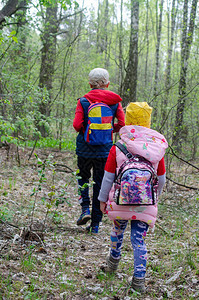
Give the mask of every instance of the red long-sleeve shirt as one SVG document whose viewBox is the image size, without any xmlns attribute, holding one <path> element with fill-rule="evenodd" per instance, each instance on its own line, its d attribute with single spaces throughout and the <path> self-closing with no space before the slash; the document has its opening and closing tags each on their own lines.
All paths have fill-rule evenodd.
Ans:
<svg viewBox="0 0 199 300">
<path fill-rule="evenodd" d="M 112 173 L 115 173 L 117 165 L 116 158 L 116 146 L 113 145 L 109 153 L 105 167 L 105 171 Z M 164 156 L 160 161 L 158 166 L 157 173 L 158 176 L 164 175 L 166 171 L 165 167 L 164 158 Z"/>
</svg>

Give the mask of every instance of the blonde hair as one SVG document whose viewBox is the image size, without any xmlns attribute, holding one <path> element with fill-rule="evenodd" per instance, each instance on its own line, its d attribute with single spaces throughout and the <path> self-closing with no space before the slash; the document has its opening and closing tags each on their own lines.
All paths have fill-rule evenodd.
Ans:
<svg viewBox="0 0 199 300">
<path fill-rule="evenodd" d="M 89 83 L 90 83 L 92 87 L 96 88 L 105 87 L 109 82 L 109 74 L 107 70 L 102 68 L 96 68 L 92 70 L 91 70 L 89 74 Z"/>
<path fill-rule="evenodd" d="M 151 123 L 151 119 L 152 107 L 151 107 L 146 103 L 148 102 L 131 102 L 127 107 L 126 109 L 125 122 L 126 125 L 137 125 L 145 127 L 150 128 Z"/>
</svg>

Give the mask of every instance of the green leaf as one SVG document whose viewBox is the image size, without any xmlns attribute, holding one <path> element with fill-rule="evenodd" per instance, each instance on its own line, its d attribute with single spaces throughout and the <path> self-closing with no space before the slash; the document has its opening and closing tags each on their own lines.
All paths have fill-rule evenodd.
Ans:
<svg viewBox="0 0 199 300">
<path fill-rule="evenodd" d="M 46 206 L 49 210 L 52 206 L 51 204 L 47 203 Z"/>
<path fill-rule="evenodd" d="M 16 35 L 16 31 L 14 29 L 10 34 L 10 36 L 15 35 Z"/>
<path fill-rule="evenodd" d="M 16 36 L 12 36 L 13 42 L 14 40 L 17 44 L 18 42 L 18 40 Z"/>
<path fill-rule="evenodd" d="M 49 195 L 47 196 L 51 197 L 55 195 L 55 193 L 53 192 L 51 192 L 47 194 Z"/>
</svg>

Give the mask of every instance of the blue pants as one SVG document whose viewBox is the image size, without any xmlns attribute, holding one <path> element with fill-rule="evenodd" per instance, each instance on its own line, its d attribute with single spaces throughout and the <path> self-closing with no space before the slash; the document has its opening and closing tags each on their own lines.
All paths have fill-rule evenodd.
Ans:
<svg viewBox="0 0 199 300">
<path fill-rule="evenodd" d="M 145 223 L 140 221 L 135 220 L 131 220 L 131 242 L 133 247 L 134 259 L 134 276 L 138 278 L 142 278 L 145 277 L 146 270 L 147 256 L 147 250 L 145 242 L 145 238 L 148 228 L 148 224 Z M 128 221 L 124 220 L 114 220 L 114 222 L 111 234 L 111 251 L 110 253 L 113 258 L 120 258 L 121 254 L 121 250 L 123 239 L 124 232 L 126 228 Z"/>
<path fill-rule="evenodd" d="M 101 183 L 103 178 L 104 173 L 104 169 L 107 158 L 90 158 L 82 157 L 78 156 L 78 164 L 79 172 L 78 176 L 82 177 L 78 181 L 79 186 L 84 187 L 82 186 L 86 183 L 88 184 L 91 177 L 91 168 L 93 171 L 93 182 L 94 180 L 93 189 L 92 205 L 91 220 L 91 225 L 95 226 L 100 224 L 99 223 L 102 219 L 102 213 L 100 210 L 100 202 L 98 199 L 99 192 L 101 187 Z M 80 203 L 83 209 L 89 207 L 90 203 L 89 191 L 89 187 L 80 190 L 81 196 L 81 201 Z"/>
</svg>

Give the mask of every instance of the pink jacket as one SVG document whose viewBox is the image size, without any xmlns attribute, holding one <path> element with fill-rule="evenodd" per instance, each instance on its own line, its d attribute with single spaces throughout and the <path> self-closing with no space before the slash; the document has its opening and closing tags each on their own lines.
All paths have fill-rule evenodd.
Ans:
<svg viewBox="0 0 199 300">
<path fill-rule="evenodd" d="M 120 142 L 126 145 L 129 152 L 143 156 L 151 162 L 156 170 L 159 162 L 162 158 L 164 156 L 165 150 L 168 146 L 167 142 L 163 135 L 154 130 L 139 126 L 128 125 L 123 127 L 120 131 L 120 135 L 121 139 Z M 143 206 L 145 205 L 133 206 L 117 205 L 113 200 L 114 187 L 113 186 L 109 194 L 109 199 L 107 203 L 107 211 L 108 217 L 112 220 L 118 219 L 125 220 L 139 220 L 144 222 L 153 227 L 155 223 L 158 211 L 157 204 L 153 205 Z M 126 156 L 117 148 L 116 149 L 117 172 L 121 164 L 126 160 Z"/>
</svg>

